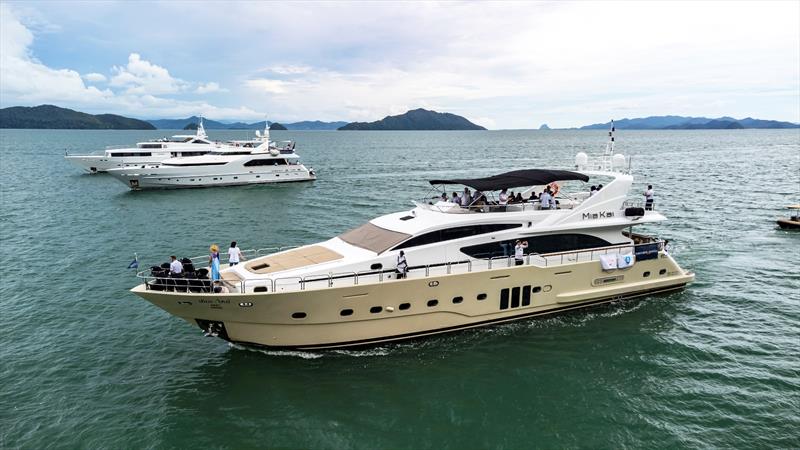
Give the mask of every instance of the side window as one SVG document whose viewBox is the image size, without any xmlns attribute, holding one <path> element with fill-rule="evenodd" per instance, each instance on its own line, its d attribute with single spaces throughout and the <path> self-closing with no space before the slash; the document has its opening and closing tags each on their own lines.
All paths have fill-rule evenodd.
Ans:
<svg viewBox="0 0 800 450">
<path fill-rule="evenodd" d="M 248 161 L 243 165 L 247 167 L 258 166 L 286 165 L 287 164 L 286 160 L 282 158 L 272 158 L 268 159 L 255 159 Z"/>
<path fill-rule="evenodd" d="M 457 227 L 429 232 L 412 238 L 407 241 L 400 244 L 394 248 L 396 250 L 435 243 L 458 239 L 466 237 L 494 232 L 514 228 L 521 227 L 521 224 L 484 224 L 477 225 Z"/>
<path fill-rule="evenodd" d="M 544 254 L 610 246 L 612 244 L 600 238 L 591 235 L 575 234 L 556 234 L 558 235 L 536 236 L 527 238 L 528 246 L 525 253 L 535 253 Z M 494 242 L 465 247 L 459 249 L 467 255 L 474 258 L 482 258 L 505 257 L 512 256 L 514 252 L 515 239 L 506 241 Z"/>
</svg>

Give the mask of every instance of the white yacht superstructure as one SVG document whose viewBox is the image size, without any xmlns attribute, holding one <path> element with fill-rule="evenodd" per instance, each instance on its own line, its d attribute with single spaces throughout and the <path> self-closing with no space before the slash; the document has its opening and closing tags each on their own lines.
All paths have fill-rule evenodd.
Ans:
<svg viewBox="0 0 800 450">
<path fill-rule="evenodd" d="M 168 158 L 156 164 L 149 164 L 108 170 L 108 173 L 133 190 L 161 188 L 179 188 L 240 185 L 316 180 L 315 172 L 301 164 L 298 156 L 294 151 L 295 143 L 291 141 L 283 141 L 280 146 L 269 140 L 269 132 L 266 128 L 263 134 L 258 133 L 259 145 L 254 147 L 247 142 L 234 142 L 229 145 L 218 146 L 208 153 L 200 156 Z"/>
<path fill-rule="evenodd" d="M 625 169 L 625 157 L 607 152 L 599 164 L 591 165 L 584 153 L 576 158 L 578 171 L 524 169 L 484 178 L 430 181 L 433 185 L 461 184 L 486 193 L 506 188 L 524 189 L 525 195 L 542 193 L 549 184 L 562 182 L 565 186 L 556 197 L 555 209 L 543 209 L 540 202 L 501 204 L 480 200 L 465 206 L 448 201 L 424 200 L 412 209 L 379 217 L 329 240 L 296 248 L 251 251 L 247 262 L 221 270 L 221 281 L 208 281 L 202 271 L 174 278 L 156 268 L 139 274 L 146 281 L 132 290 L 137 295 L 215 336 L 234 342 L 274 347 L 313 349 L 357 346 L 405 339 L 527 318 L 625 299 L 679 290 L 694 280 L 694 274 L 681 268 L 667 251 L 665 241 L 631 232 L 633 226 L 666 220 L 653 206 L 635 206 L 628 198 L 633 178 Z M 597 178 L 611 180 L 593 194 L 583 186 L 567 194 L 567 185 Z M 407 272 L 398 262 L 407 261 Z"/>
<path fill-rule="evenodd" d="M 221 144 L 212 142 L 208 137 L 201 121 L 194 135 L 175 135 L 170 138 L 137 143 L 135 147 L 109 147 L 101 154 L 77 155 L 65 155 L 66 160 L 89 173 L 105 172 L 111 169 L 140 166 L 157 163 L 171 157 L 183 157 L 203 155 L 211 151 Z"/>
</svg>

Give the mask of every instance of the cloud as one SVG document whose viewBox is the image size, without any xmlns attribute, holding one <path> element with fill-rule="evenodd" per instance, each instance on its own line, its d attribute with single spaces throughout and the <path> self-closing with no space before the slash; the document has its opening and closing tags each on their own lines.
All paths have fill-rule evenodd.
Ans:
<svg viewBox="0 0 800 450">
<path fill-rule="evenodd" d="M 289 86 L 293 83 L 281 80 L 259 78 L 245 81 L 245 86 L 259 92 L 271 94 L 284 94 L 289 92 Z"/>
<path fill-rule="evenodd" d="M 213 82 L 206 83 L 202 83 L 198 85 L 194 92 L 200 94 L 204 94 L 218 92 L 228 92 L 228 90 L 220 87 L 219 83 Z"/>
<path fill-rule="evenodd" d="M 83 78 L 91 82 L 104 82 L 108 79 L 105 76 L 99 73 L 88 73 L 84 75 L 83 74 Z"/>
<path fill-rule="evenodd" d="M 172 77 L 167 69 L 142 59 L 138 53 L 130 53 L 127 66 L 113 66 L 112 71 L 116 73 L 111 79 L 109 83 L 112 87 L 125 88 L 127 94 L 153 94 L 151 95 L 177 93 L 188 89 L 189 83 L 177 78 Z"/>
<path fill-rule="evenodd" d="M 85 85 L 79 73 L 68 69 L 52 69 L 40 63 L 31 56 L 29 48 L 33 41 L 33 35 L 19 20 L 8 4 L 0 2 L 0 81 L 0 96 L 4 99 L 18 99 L 24 102 L 51 101 L 57 100 L 81 104 L 101 102 L 114 94 L 112 92 Z"/>
</svg>

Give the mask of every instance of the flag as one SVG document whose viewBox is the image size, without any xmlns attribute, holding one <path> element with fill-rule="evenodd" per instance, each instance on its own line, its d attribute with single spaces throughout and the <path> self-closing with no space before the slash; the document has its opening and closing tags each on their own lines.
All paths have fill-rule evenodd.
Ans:
<svg viewBox="0 0 800 450">
<path fill-rule="evenodd" d="M 128 269 L 138 268 L 139 264 L 137 255 L 135 255 L 134 260 L 128 265 Z"/>
</svg>

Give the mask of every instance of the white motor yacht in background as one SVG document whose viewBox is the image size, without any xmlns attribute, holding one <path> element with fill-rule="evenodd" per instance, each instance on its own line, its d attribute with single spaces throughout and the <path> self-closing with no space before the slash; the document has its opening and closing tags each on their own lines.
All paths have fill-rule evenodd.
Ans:
<svg viewBox="0 0 800 450">
<path fill-rule="evenodd" d="M 217 144 L 209 140 L 201 120 L 195 135 L 175 135 L 170 138 L 137 143 L 135 147 L 109 147 L 101 154 L 79 155 L 65 155 L 65 159 L 71 163 L 90 173 L 106 172 L 110 169 L 144 165 L 157 163 L 171 157 L 204 155 L 214 149 Z"/>
<path fill-rule="evenodd" d="M 108 173 L 133 190 L 161 188 L 180 188 L 241 185 L 285 182 L 308 181 L 316 179 L 315 172 L 301 164 L 298 156 L 294 151 L 295 143 L 291 141 L 283 141 L 280 146 L 269 140 L 269 130 L 265 129 L 263 133 L 256 132 L 259 139 L 259 145 L 255 147 L 248 141 L 235 141 L 231 144 L 218 146 L 208 153 L 200 156 L 168 158 L 156 164 L 149 164 L 108 170 Z"/>
<path fill-rule="evenodd" d="M 211 284 L 204 268 L 177 278 L 157 266 L 138 274 L 145 282 L 131 290 L 136 295 L 204 330 L 206 334 L 237 343 L 283 348 L 318 349 L 359 346 L 419 337 L 529 318 L 627 299 L 680 290 L 695 279 L 693 273 L 680 267 L 666 249 L 664 240 L 632 232 L 632 227 L 666 220 L 651 204 L 638 206 L 627 199 L 634 178 L 625 168 L 625 156 L 613 154 L 613 142 L 596 166 L 581 152 L 576 157 L 577 171 L 531 169 L 514 171 L 485 178 L 433 180 L 432 185 L 462 184 L 487 194 L 504 189 L 519 189 L 526 194 L 542 192 L 548 184 L 562 182 L 555 210 L 530 202 L 501 205 L 488 202 L 473 206 L 427 199 L 408 210 L 374 218 L 363 225 L 325 241 L 296 248 L 251 251 L 247 262 L 221 270 L 221 281 Z M 603 189 L 591 193 L 584 185 L 590 178 L 605 181 Z"/>
</svg>

